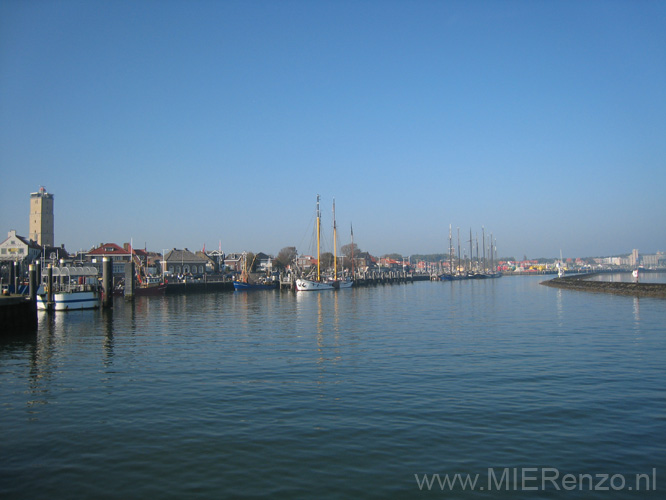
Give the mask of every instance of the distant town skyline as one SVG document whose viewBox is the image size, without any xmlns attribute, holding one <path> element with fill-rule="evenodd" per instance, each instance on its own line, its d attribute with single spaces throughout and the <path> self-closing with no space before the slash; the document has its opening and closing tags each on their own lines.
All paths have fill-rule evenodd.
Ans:
<svg viewBox="0 0 666 500">
<path fill-rule="evenodd" d="M 487 236 L 482 226 L 481 238 L 471 232 L 462 238 L 458 227 L 454 234 L 452 225 L 449 229 L 449 246 L 446 252 L 413 252 L 409 254 L 402 254 L 394 252 L 368 252 L 377 257 L 388 255 L 401 255 L 401 259 L 410 260 L 412 256 L 422 256 L 444 254 L 460 256 L 465 259 L 501 259 L 511 258 L 516 261 L 535 259 L 535 257 L 511 255 L 500 255 L 496 253 L 495 239 L 490 232 Z M 53 247 L 53 214 L 54 198 L 53 193 L 49 193 L 44 186 L 40 186 L 39 191 L 30 194 L 30 209 L 29 224 L 31 228 L 30 236 L 24 238 L 45 247 Z M 120 245 L 126 248 L 132 246 L 136 249 L 142 248 L 139 243 L 132 240 L 119 242 L 107 240 L 96 245 L 92 244 L 89 248 L 67 249 L 65 242 L 60 245 L 72 255 L 82 252 L 87 253 L 110 244 L 120 249 Z M 605 257 L 608 264 L 621 264 L 618 256 L 604 255 L 602 256 L 570 256 L 564 259 L 569 261 L 577 259 Z M 216 253 L 239 254 L 238 250 L 223 249 L 220 240 L 217 248 L 209 246 L 208 253 Z M 634 248 L 629 252 L 624 252 L 617 255 L 629 255 L 632 259 L 632 265 L 636 265 L 639 259 L 639 250 Z M 329 249 L 324 240 L 322 252 L 333 252 L 333 241 Z M 148 247 L 147 242 L 144 242 L 144 249 L 150 252 L 159 253 L 156 249 Z M 342 255 L 341 251 L 346 244 L 337 242 L 337 251 Z M 43 230 L 47 236 L 47 240 L 43 243 L 40 238 Z M 16 229 L 12 229 L 8 232 L 10 237 L 17 235 Z M 268 254 L 276 256 L 279 251 L 275 251 Z M 554 257 L 540 256 L 536 259 L 550 258 Z M 665 252 L 658 251 L 653 253 L 663 255 Z M 253 249 L 249 250 L 258 253 L 262 250 Z M 205 242 L 201 251 L 206 252 Z M 359 247 L 358 251 L 367 252 Z M 298 252 L 301 256 L 308 253 Z M 190 250 L 197 251 L 195 246 Z M 660 258 L 657 254 L 651 257 Z M 175 246 L 168 250 L 176 250 Z M 168 249 L 162 248 L 163 253 Z M 181 249 L 188 250 L 188 246 Z M 47 221 L 45 226 L 43 219 Z"/>
<path fill-rule="evenodd" d="M 55 3 L 7 2 L 0 4 L 0 152 L 0 230 L 30 237 L 28 196 L 42 185 L 55 195 L 55 242 L 73 252 L 108 242 L 127 242 L 156 251 L 168 248 L 207 248 L 274 253 L 289 245 L 309 254 L 316 194 L 321 194 L 324 225 L 330 239 L 331 203 L 335 197 L 340 246 L 348 242 L 351 224 L 358 247 L 377 255 L 447 253 L 449 224 L 466 236 L 492 232 L 501 256 L 540 258 L 611 256 L 632 252 L 653 253 L 666 250 L 666 121 L 666 32 L 663 28 L 666 4 L 658 2 L 363 2 L 162 2 L 93 4 L 69 0 Z"/>
</svg>

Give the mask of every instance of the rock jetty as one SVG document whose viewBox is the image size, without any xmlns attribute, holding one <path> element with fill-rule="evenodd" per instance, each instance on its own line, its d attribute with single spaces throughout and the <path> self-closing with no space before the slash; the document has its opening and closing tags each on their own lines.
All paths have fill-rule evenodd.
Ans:
<svg viewBox="0 0 666 500">
<path fill-rule="evenodd" d="M 572 290 L 628 295 L 639 297 L 647 297 L 666 298 L 666 284 L 654 283 L 609 282 L 601 281 L 591 281 L 587 279 L 597 273 L 590 273 L 580 275 L 568 276 L 557 278 L 547 281 L 541 282 L 542 285 Z"/>
</svg>

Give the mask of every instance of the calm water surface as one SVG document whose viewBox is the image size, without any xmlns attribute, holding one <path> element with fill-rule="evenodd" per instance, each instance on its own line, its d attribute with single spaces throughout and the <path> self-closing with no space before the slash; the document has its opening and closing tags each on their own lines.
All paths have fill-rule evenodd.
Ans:
<svg viewBox="0 0 666 500">
<path fill-rule="evenodd" d="M 133 304 L 116 300 L 113 311 L 89 311 L 41 316 L 37 335 L 0 342 L 0 496 L 6 498 L 494 498 L 663 498 L 666 480 L 666 301 L 560 290 L 538 285 L 545 277 L 506 277 L 496 280 L 420 283 L 317 293 L 255 292 L 140 298 Z M 542 489 L 540 472 L 545 469 L 563 474 L 608 474 L 626 482 L 623 491 L 558 491 L 549 483 Z M 474 491 L 419 485 L 425 474 L 480 474 Z M 634 491 L 634 474 L 649 474 L 660 491 Z M 525 472 L 536 490 L 524 491 L 513 479 L 513 471 Z M 488 489 L 488 468 L 492 468 L 501 486 Z M 510 476 L 500 482 L 506 467 Z"/>
<path fill-rule="evenodd" d="M 631 272 L 624 272 L 620 273 L 604 273 L 592 276 L 590 279 L 595 281 L 616 282 L 627 282 L 632 283 L 636 281 Z M 666 273 L 662 272 L 647 272 L 641 271 L 639 274 L 639 283 L 666 283 Z"/>
</svg>

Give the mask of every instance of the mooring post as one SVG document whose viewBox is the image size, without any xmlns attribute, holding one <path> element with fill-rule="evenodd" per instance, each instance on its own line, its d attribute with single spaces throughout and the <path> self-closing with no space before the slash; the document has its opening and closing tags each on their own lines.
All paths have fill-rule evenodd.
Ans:
<svg viewBox="0 0 666 500">
<path fill-rule="evenodd" d="M 37 273 L 35 264 L 29 264 L 29 294 L 30 300 L 34 305 L 36 302 L 37 286 Z"/>
<path fill-rule="evenodd" d="M 41 266 L 41 262 L 42 261 L 38 260 L 35 262 L 36 268 L 36 281 L 38 285 L 38 287 L 41 285 L 42 281 L 42 276 L 41 272 L 42 272 Z"/>
<path fill-rule="evenodd" d="M 103 302 L 102 304 L 103 308 L 110 308 L 112 305 L 112 260 L 108 257 L 104 257 L 102 264 L 102 278 L 103 298 Z"/>
<path fill-rule="evenodd" d="M 10 266 L 11 268 L 11 272 L 10 283 L 13 287 L 13 292 L 14 294 L 18 294 L 18 262 L 14 261 L 12 266 Z"/>
<path fill-rule="evenodd" d="M 49 264 L 47 270 L 47 310 L 51 310 L 53 307 L 53 271 L 52 264 Z"/>
<path fill-rule="evenodd" d="M 135 265 L 133 261 L 125 263 L 125 277 L 124 296 L 125 300 L 134 300 L 135 276 Z"/>
</svg>

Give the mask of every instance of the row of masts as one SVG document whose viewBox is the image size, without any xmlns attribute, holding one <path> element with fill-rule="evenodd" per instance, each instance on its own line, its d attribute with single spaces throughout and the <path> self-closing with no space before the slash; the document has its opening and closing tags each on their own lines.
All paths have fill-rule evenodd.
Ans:
<svg viewBox="0 0 666 500">
<path fill-rule="evenodd" d="M 457 228 L 457 252 L 454 253 L 452 233 L 452 226 L 450 223 L 449 230 L 449 268 L 451 273 L 454 274 L 454 254 L 457 258 L 456 273 L 469 272 L 476 272 L 487 273 L 489 270 L 495 273 L 495 262 L 497 255 L 496 241 L 491 232 L 490 237 L 489 246 L 486 246 L 486 242 L 485 227 L 482 226 L 482 256 L 479 255 L 479 247 L 478 232 L 474 240 L 472 236 L 472 230 L 470 227 L 469 236 L 469 257 L 463 258 L 461 250 L 460 228 Z M 473 246 L 475 242 L 476 246 L 476 259 L 474 260 Z M 488 250 L 489 264 L 486 254 L 486 250 Z"/>
<path fill-rule="evenodd" d="M 317 281 L 321 281 L 321 221 L 320 198 L 320 194 L 317 195 L 316 212 L 316 225 L 317 247 Z M 335 199 L 333 199 L 332 213 L 333 217 L 333 239 L 334 261 L 333 265 L 334 273 L 333 279 L 338 280 L 337 251 L 337 227 L 336 216 Z M 353 238 L 353 229 L 350 224 L 351 234 L 351 271 L 353 277 L 354 269 L 354 258 L 353 253 L 354 249 Z"/>
<path fill-rule="evenodd" d="M 495 262 L 497 255 L 496 241 L 490 232 L 489 246 L 486 246 L 485 226 L 482 226 L 482 242 L 481 240 L 482 253 L 480 257 L 479 252 L 479 245 L 478 234 L 473 239 L 471 227 L 469 233 L 469 258 L 462 259 L 460 232 L 460 228 L 457 228 L 457 251 L 455 254 L 457 258 L 456 274 L 464 272 L 477 272 L 482 273 L 495 272 Z M 317 258 L 317 280 L 321 281 L 321 224 L 320 195 L 317 195 L 316 214 Z M 337 226 L 335 208 L 335 199 L 333 199 L 332 213 L 333 217 L 334 279 L 336 281 L 338 276 L 337 265 Z M 450 223 L 449 230 L 449 268 L 451 273 L 454 274 L 454 254 L 452 232 L 452 226 Z M 352 276 L 354 271 L 353 269 L 354 261 L 353 253 L 354 249 L 353 236 L 353 227 L 351 227 L 351 254 Z M 476 259 L 474 264 L 474 250 L 474 243 L 476 246 Z M 486 253 L 486 250 L 488 250 L 489 264 Z"/>
</svg>

